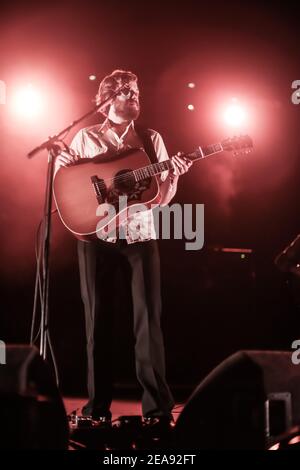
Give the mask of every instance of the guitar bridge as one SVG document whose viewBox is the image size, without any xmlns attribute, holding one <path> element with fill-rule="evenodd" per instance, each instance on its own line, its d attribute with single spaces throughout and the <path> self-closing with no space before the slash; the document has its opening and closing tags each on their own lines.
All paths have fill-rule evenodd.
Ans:
<svg viewBox="0 0 300 470">
<path fill-rule="evenodd" d="M 103 179 L 98 178 L 97 175 L 93 175 L 92 177 L 91 175 L 91 180 L 96 197 L 99 204 L 103 203 L 107 197 L 107 189 Z"/>
</svg>

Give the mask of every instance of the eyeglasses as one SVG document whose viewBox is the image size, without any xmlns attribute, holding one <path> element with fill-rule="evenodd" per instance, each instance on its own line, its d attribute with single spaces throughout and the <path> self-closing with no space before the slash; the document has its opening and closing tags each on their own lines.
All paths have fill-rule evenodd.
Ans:
<svg viewBox="0 0 300 470">
<path fill-rule="evenodd" d="M 132 97 L 138 98 L 139 96 L 139 92 L 138 90 L 127 88 L 129 89 L 125 89 L 120 93 L 120 97 L 121 96 L 127 99 L 134 98 Z"/>
</svg>

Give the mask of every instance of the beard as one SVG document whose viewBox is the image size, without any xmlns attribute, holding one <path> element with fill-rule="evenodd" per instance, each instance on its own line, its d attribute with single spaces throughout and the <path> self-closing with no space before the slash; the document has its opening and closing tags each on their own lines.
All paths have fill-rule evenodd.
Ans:
<svg viewBox="0 0 300 470">
<path fill-rule="evenodd" d="M 118 116 L 123 118 L 123 119 L 128 121 L 131 120 L 136 120 L 138 117 L 140 113 L 140 106 L 138 102 L 131 100 L 129 100 L 123 103 L 115 103 L 115 112 Z"/>
</svg>

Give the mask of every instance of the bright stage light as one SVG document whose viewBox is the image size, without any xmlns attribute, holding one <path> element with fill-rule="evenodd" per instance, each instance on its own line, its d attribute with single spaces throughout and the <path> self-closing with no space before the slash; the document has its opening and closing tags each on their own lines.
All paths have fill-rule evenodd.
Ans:
<svg viewBox="0 0 300 470">
<path fill-rule="evenodd" d="M 96 80 L 97 77 L 94 75 L 90 75 L 89 78 L 89 80 L 93 81 Z"/>
<path fill-rule="evenodd" d="M 190 104 L 187 106 L 188 110 L 193 111 L 194 109 L 194 105 L 192 104 Z"/>
<path fill-rule="evenodd" d="M 6 83 L 4 81 L 0 80 L 0 105 L 5 105 L 6 103 Z"/>
<path fill-rule="evenodd" d="M 195 86 L 196 86 L 194 82 L 190 82 L 189 84 L 188 82 L 188 87 L 191 88 L 195 88 Z"/>
<path fill-rule="evenodd" d="M 41 113 L 44 105 L 41 93 L 30 84 L 29 84 L 16 91 L 12 98 L 11 104 L 13 113 L 17 115 L 22 118 L 34 118 L 39 117 Z"/>
<path fill-rule="evenodd" d="M 232 104 L 231 104 L 225 109 L 224 116 L 225 123 L 232 127 L 240 127 L 245 124 L 245 122 L 247 118 L 247 114 L 244 108 L 239 104 L 237 99 L 233 97 L 232 102 Z"/>
</svg>

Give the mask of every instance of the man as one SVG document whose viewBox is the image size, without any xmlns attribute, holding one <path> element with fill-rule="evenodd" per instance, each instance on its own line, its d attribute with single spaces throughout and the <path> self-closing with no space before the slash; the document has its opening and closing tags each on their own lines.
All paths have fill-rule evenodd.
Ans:
<svg viewBox="0 0 300 470">
<path fill-rule="evenodd" d="M 143 416 L 150 421 L 172 420 L 171 412 L 174 402 L 165 377 L 165 364 L 163 340 L 160 323 L 161 305 L 159 256 L 153 223 L 152 211 L 148 210 L 132 216 L 122 227 L 123 235 L 109 236 L 104 240 L 97 240 L 89 242 L 78 241 L 78 250 L 82 299 L 84 303 L 86 324 L 88 369 L 88 386 L 89 400 L 82 410 L 83 415 L 104 422 L 110 421 L 111 417 L 110 407 L 112 399 L 112 373 L 111 369 L 113 302 L 115 295 L 114 284 L 118 267 L 123 267 L 123 276 L 130 276 L 134 321 L 136 371 L 138 380 L 143 388 L 142 407 Z M 125 85 L 126 89 L 111 100 L 101 111 L 106 118 L 103 123 L 83 129 L 77 133 L 71 144 L 72 155 L 64 152 L 57 158 L 57 166 L 62 165 L 68 166 L 81 158 L 92 158 L 96 155 L 105 154 L 133 147 L 144 148 L 155 160 L 162 161 L 169 158 L 162 138 L 155 130 L 142 129 L 134 123 L 140 114 L 139 93 L 137 78 L 133 73 L 116 69 L 112 74 L 105 77 L 101 82 L 96 100 L 98 104 Z M 159 177 L 161 200 L 162 206 L 168 204 L 176 193 L 178 176 L 186 172 L 192 162 L 179 156 L 173 157 L 173 171 L 165 172 Z M 132 232 L 132 221 L 136 231 Z"/>
</svg>

